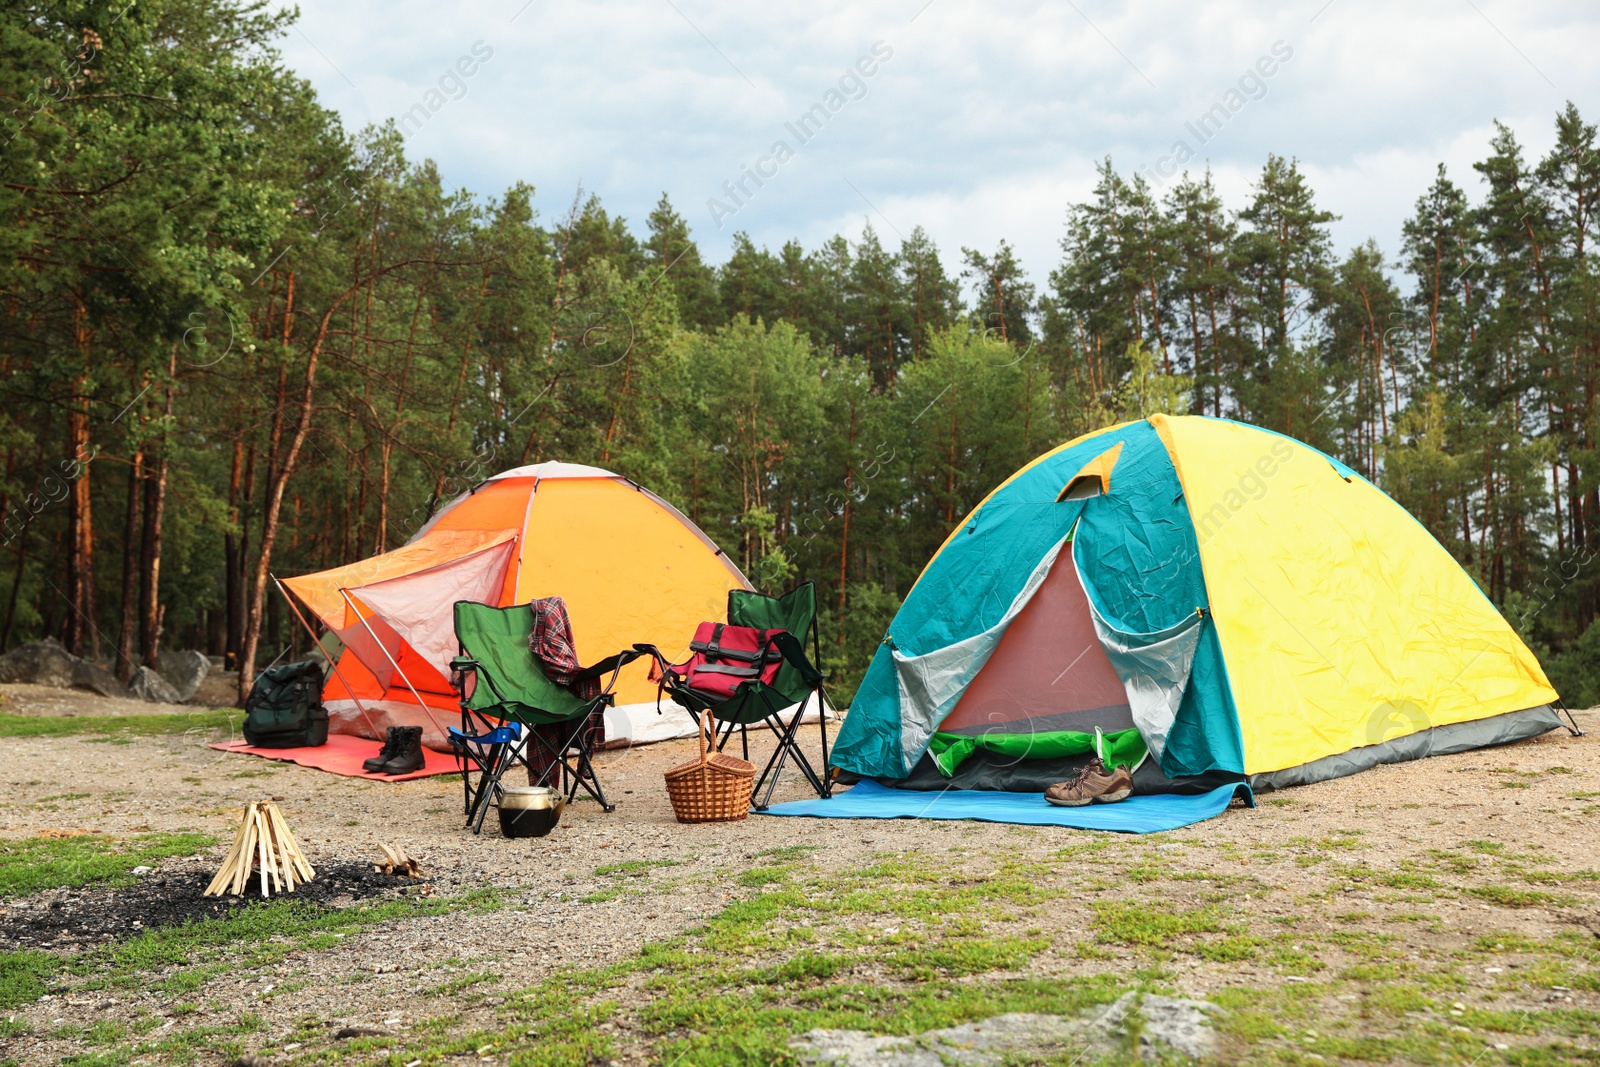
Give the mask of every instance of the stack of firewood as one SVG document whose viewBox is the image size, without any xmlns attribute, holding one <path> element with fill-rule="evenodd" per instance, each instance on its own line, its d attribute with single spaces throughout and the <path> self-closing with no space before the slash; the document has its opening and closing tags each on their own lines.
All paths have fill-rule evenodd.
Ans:
<svg viewBox="0 0 1600 1067">
<path fill-rule="evenodd" d="M 390 875 L 411 878 L 417 878 L 423 875 L 422 868 L 417 860 L 408 856 L 401 845 L 391 847 L 379 841 L 378 846 L 385 855 L 384 861 L 374 864 L 374 872 Z"/>
<path fill-rule="evenodd" d="M 225 860 L 204 895 L 243 894 L 249 885 L 253 869 L 258 867 L 261 896 L 269 898 L 273 887 L 279 892 L 293 892 L 297 884 L 303 884 L 313 879 L 316 873 L 296 843 L 277 807 L 271 802 L 250 803 L 244 810 L 240 828 Z"/>
</svg>

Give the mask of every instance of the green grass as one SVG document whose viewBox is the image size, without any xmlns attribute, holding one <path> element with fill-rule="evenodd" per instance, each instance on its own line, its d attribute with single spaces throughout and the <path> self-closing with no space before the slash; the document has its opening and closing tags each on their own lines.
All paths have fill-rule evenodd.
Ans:
<svg viewBox="0 0 1600 1067">
<path fill-rule="evenodd" d="M 142 865 L 153 865 L 166 858 L 192 855 L 216 843 L 210 834 L 190 833 L 150 833 L 123 840 L 87 835 L 62 838 L 40 838 L 0 840 L 0 899 L 29 894 L 45 889 L 74 887 L 101 882 L 126 884 L 132 881 L 131 870 Z"/>
<path fill-rule="evenodd" d="M 231 709 L 209 709 L 190 712 L 123 716 L 43 717 L 0 713 L 0 737 L 33 738 L 88 736 L 92 739 L 118 740 L 141 736 L 155 736 L 181 734 L 194 730 L 213 731 L 237 727 L 242 721 L 242 712 Z"/>
<path fill-rule="evenodd" d="M 1510 908 L 1528 908 L 1570 904 L 1574 900 L 1570 896 L 1531 890 L 1521 890 L 1499 885 L 1488 885 L 1468 888 L 1465 892 L 1499 906 Z"/>
<path fill-rule="evenodd" d="M 50 952 L 26 951 L 0 953 L 0 1010 L 7 1010 L 33 1002 L 48 991 L 49 982 L 60 968 L 61 959 Z"/>
<path fill-rule="evenodd" d="M 1229 916 L 1217 908 L 1208 906 L 1190 910 L 1170 910 L 1155 901 L 1118 902 L 1091 902 L 1096 938 L 1099 942 L 1150 948 L 1172 949 L 1180 946 L 1173 943 L 1187 937 L 1209 934 L 1236 934 L 1241 930 L 1237 925 L 1228 921 Z"/>
<path fill-rule="evenodd" d="M 609 1060 L 718 1067 L 794 1066 L 791 1037 L 819 1026 L 905 1036 L 1013 1011 L 1073 1015 L 1130 990 L 1180 995 L 1189 968 L 1199 965 L 1222 1015 L 1226 1062 L 1308 1067 L 1324 1062 L 1513 1065 L 1600 1063 L 1577 1047 L 1600 1038 L 1600 1014 L 1567 1005 L 1524 1014 L 1516 1006 L 1555 985 L 1600 992 L 1600 975 L 1587 934 L 1538 939 L 1492 932 L 1461 946 L 1428 937 L 1430 916 L 1395 911 L 1392 891 L 1355 910 L 1336 891 L 1352 883 L 1458 894 L 1470 890 L 1432 882 L 1452 865 L 1425 856 L 1379 872 L 1342 862 L 1361 835 L 1341 831 L 1306 844 L 1335 853 L 1318 871 L 1327 891 L 1294 898 L 1294 915 L 1269 914 L 1243 899 L 1284 893 L 1247 868 L 1223 877 L 1246 888 L 1220 891 L 1186 857 L 1093 837 L 1038 857 L 1014 850 L 885 851 L 863 865 L 826 863 L 804 845 L 750 852 L 742 865 L 686 878 L 653 874 L 675 861 L 631 858 L 593 869 L 592 899 L 676 900 L 688 887 L 713 889 L 698 926 L 598 968 L 563 967 L 536 985 L 519 984 L 516 970 L 453 961 L 433 978 L 356 974 L 370 996 L 415 983 L 432 1016 L 395 1035 L 331 1043 L 321 1016 L 303 1016 L 275 1043 L 304 1043 L 285 1064 L 391 1067 L 496 1061 L 509 1067 L 574 1067 Z M 44 992 L 137 987 L 189 1005 L 215 1004 L 213 989 L 269 974 L 280 991 L 308 985 L 306 960 L 362 926 L 499 903 L 486 897 L 452 902 L 406 899 L 335 911 L 299 901 L 255 905 L 225 919 L 158 931 L 75 958 L 36 953 L 0 958 L 0 996 L 24 1003 Z M 236 1026 L 193 1010 L 169 1031 L 128 1019 L 124 1030 L 80 1026 L 72 1035 L 77 1064 L 224 1062 L 261 1044 L 243 1017 Z M 1491 860 L 1469 845 L 1457 854 L 1481 875 L 1494 866 L 1523 889 L 1470 891 L 1504 906 L 1538 906 L 1557 898 L 1527 883 L 1551 881 L 1515 847 Z M 1494 1034 L 1513 1041 L 1513 1051 L 1483 1049 Z M 1078 1062 L 1069 1051 L 1044 1063 L 1059 1067 Z M 1485 964 L 1504 964 L 1489 980 Z"/>
<path fill-rule="evenodd" d="M 609 864 L 595 868 L 593 873 L 598 876 L 625 875 L 637 877 L 646 875 L 652 868 L 678 866 L 680 861 L 669 859 L 657 859 L 655 860 L 632 860 Z"/>
<path fill-rule="evenodd" d="M 738 875 L 737 882 L 742 887 L 757 887 L 780 884 L 787 880 L 788 872 L 785 867 L 763 867 L 750 869 Z"/>
</svg>

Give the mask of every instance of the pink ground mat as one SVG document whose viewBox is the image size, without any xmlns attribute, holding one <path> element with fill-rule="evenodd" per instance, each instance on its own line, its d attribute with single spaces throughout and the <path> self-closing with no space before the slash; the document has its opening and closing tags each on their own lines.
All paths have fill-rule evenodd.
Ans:
<svg viewBox="0 0 1600 1067">
<path fill-rule="evenodd" d="M 251 746 L 242 741 L 211 744 L 211 748 L 226 752 L 239 753 L 286 761 L 340 775 L 388 782 L 409 780 L 459 772 L 460 767 L 454 756 L 423 748 L 425 767 L 411 773 L 393 776 L 368 773 L 361 768 L 364 761 L 377 755 L 383 746 L 380 742 L 345 734 L 330 734 L 325 745 L 310 747 L 284 748 L 263 748 Z"/>
</svg>

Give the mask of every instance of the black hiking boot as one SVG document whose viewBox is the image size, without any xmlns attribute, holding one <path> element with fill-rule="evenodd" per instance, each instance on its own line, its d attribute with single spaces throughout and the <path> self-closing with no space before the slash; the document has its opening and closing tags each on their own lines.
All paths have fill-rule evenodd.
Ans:
<svg viewBox="0 0 1600 1067">
<path fill-rule="evenodd" d="M 364 761 L 363 770 L 369 773 L 379 773 L 381 766 L 397 755 L 401 749 L 400 736 L 403 728 L 391 726 L 387 728 L 386 735 L 383 746 L 377 755 Z"/>
<path fill-rule="evenodd" d="M 425 762 L 421 742 L 423 731 L 421 727 L 398 727 L 399 735 L 396 742 L 397 748 L 395 754 L 378 768 L 377 773 L 388 775 L 406 774 L 423 768 Z"/>
</svg>

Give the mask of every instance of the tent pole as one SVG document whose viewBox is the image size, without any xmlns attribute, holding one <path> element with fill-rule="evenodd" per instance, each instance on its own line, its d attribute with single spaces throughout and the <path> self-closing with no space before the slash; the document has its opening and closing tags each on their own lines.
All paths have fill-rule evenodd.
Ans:
<svg viewBox="0 0 1600 1067">
<path fill-rule="evenodd" d="M 1561 712 L 1565 713 L 1571 725 L 1569 729 L 1570 735 L 1576 737 L 1585 735 L 1585 731 L 1579 728 L 1571 710 L 1565 705 L 1564 701 L 1558 698 L 1554 705 L 1558 709 L 1558 719 Z"/>
<path fill-rule="evenodd" d="M 424 701 L 407 676 L 368 624 L 346 589 L 341 588 L 339 592 L 354 613 L 361 624 L 399 676 L 403 679 L 424 713 L 442 737 L 449 738 L 448 733 L 438 722 L 428 704 Z"/>
<path fill-rule="evenodd" d="M 336 660 L 332 657 L 328 658 L 334 673 L 345 687 L 369 727 L 380 741 L 383 736 L 372 718 L 339 671 Z M 291 608 L 316 645 L 320 648 L 320 641 L 294 602 L 293 598 L 280 580 L 273 575 L 272 580 L 289 604 Z"/>
</svg>

